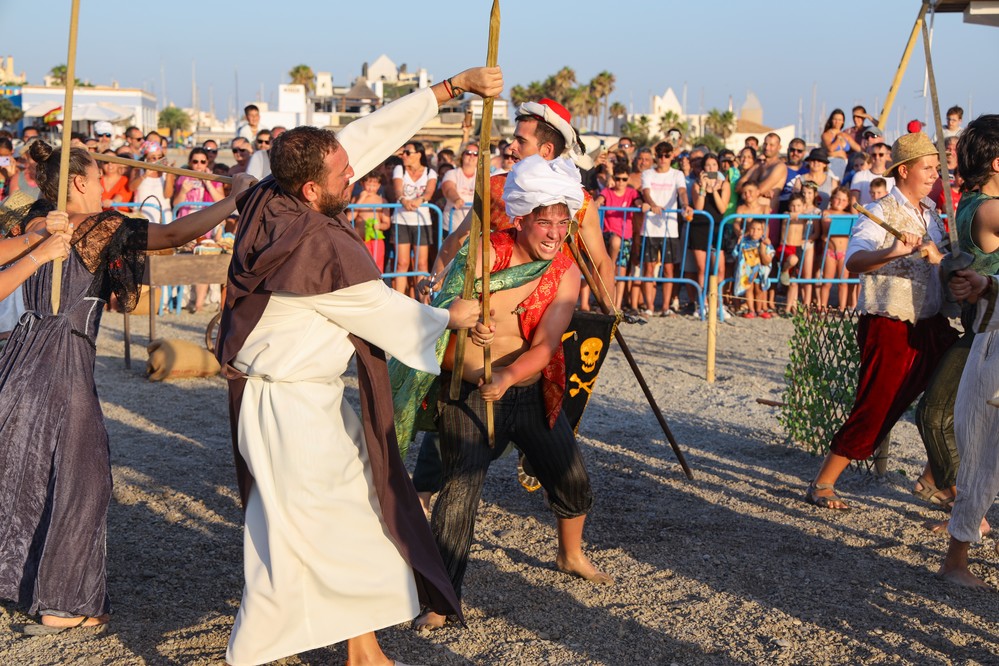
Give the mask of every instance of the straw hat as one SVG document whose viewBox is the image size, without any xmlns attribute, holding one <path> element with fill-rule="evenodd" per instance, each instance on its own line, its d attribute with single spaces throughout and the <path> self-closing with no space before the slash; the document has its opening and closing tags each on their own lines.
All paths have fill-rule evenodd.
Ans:
<svg viewBox="0 0 999 666">
<path fill-rule="evenodd" d="M 927 135 L 921 131 L 904 135 L 898 138 L 892 146 L 891 152 L 892 166 L 887 170 L 886 175 L 894 177 L 897 173 L 897 169 L 900 165 L 909 163 L 922 157 L 939 154 L 937 149 Z"/>
</svg>

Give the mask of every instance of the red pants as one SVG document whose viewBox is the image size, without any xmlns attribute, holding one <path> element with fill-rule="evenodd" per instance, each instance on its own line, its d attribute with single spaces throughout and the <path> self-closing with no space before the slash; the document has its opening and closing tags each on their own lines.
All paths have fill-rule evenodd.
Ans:
<svg viewBox="0 0 999 666">
<path fill-rule="evenodd" d="M 861 357 L 857 392 L 855 402 L 846 421 L 832 439 L 830 452 L 854 460 L 866 459 L 872 455 L 878 443 L 885 437 L 910 404 L 923 392 L 944 353 L 957 339 L 957 333 L 941 315 L 921 320 L 915 324 L 875 315 L 862 315 L 859 320 L 857 334 Z"/>
</svg>

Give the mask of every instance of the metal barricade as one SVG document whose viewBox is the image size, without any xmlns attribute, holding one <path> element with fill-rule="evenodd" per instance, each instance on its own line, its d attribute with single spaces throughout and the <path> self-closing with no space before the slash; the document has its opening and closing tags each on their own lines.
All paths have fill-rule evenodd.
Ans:
<svg viewBox="0 0 999 666">
<path fill-rule="evenodd" d="M 682 246 L 678 275 L 670 278 L 664 276 L 665 243 L 658 262 L 647 262 L 659 264 L 658 275 L 646 277 L 640 274 L 644 271 L 646 244 L 646 236 L 642 234 L 642 242 L 639 251 L 639 275 L 616 276 L 615 282 L 638 283 L 655 282 L 690 286 L 694 288 L 697 296 L 697 304 L 701 319 L 704 320 L 706 312 L 705 303 L 706 287 L 712 264 L 712 239 L 714 235 L 714 219 L 703 210 L 694 210 L 694 217 L 701 216 L 707 219 L 709 241 L 705 261 L 705 282 L 702 286 L 697 280 L 685 278 L 689 245 L 689 233 L 686 233 L 686 225 L 690 223 L 683 220 L 683 211 L 678 209 L 662 209 L 666 213 L 676 213 L 678 226 L 681 230 L 680 238 Z M 603 206 L 598 209 L 601 231 L 604 227 L 604 216 L 606 211 L 641 212 L 641 208 Z M 636 252 L 633 238 L 631 253 Z M 670 304 L 664 302 L 664 309 L 669 308 Z M 654 304 L 647 304 L 647 307 L 652 308 Z M 681 229 L 681 222 L 685 225 Z"/>
<path fill-rule="evenodd" d="M 136 202 L 120 202 L 110 204 L 109 208 L 112 209 L 128 210 L 141 212 L 142 209 L 148 209 L 158 211 L 160 219 L 162 219 L 162 209 L 158 203 L 144 202 L 140 203 Z"/>
<path fill-rule="evenodd" d="M 173 219 L 176 220 L 180 215 L 180 211 L 184 209 L 190 209 L 184 215 L 189 214 L 196 211 L 191 209 L 198 209 L 208 207 L 217 202 L 195 201 L 184 201 L 179 203 L 172 208 Z"/>
<path fill-rule="evenodd" d="M 825 242 L 820 250 L 822 259 L 816 274 L 822 275 L 825 265 L 826 253 L 829 247 L 829 239 L 833 236 L 849 236 L 856 219 L 856 215 L 827 215 L 799 215 L 798 219 L 808 220 L 803 237 L 809 239 L 814 224 L 821 224 L 822 217 L 828 217 L 832 222 Z M 712 275 L 719 275 L 719 262 L 723 259 L 722 245 L 726 227 L 737 219 L 770 221 L 775 220 L 785 221 L 791 219 L 789 214 L 779 214 L 751 215 L 734 213 L 727 216 L 721 221 L 715 243 L 716 258 L 711 267 Z M 807 284 L 819 286 L 826 284 L 843 284 L 854 285 L 860 282 L 857 278 L 842 277 L 844 271 L 841 270 L 841 277 L 833 278 L 792 277 L 785 281 L 791 284 Z M 788 248 L 786 241 L 789 228 L 786 224 L 781 235 L 780 253 L 775 256 L 772 264 L 777 270 L 771 269 L 771 279 L 779 282 L 784 261 Z M 736 276 L 732 274 L 718 283 L 718 318 L 724 322 L 726 316 L 722 301 L 722 293 L 725 285 L 733 282 Z"/>
<path fill-rule="evenodd" d="M 442 236 L 449 234 L 458 226 L 461 224 L 468 212 L 473 206 L 473 202 L 468 202 L 463 205 L 461 212 L 462 216 L 457 225 L 454 223 L 455 212 L 457 209 L 453 207 L 448 211 L 447 219 L 448 225 L 442 225 Z M 443 228 L 447 228 L 449 230 L 447 233 L 443 233 Z"/>
<path fill-rule="evenodd" d="M 381 273 L 383 278 L 406 277 L 429 277 L 429 272 L 412 270 L 398 273 L 398 253 L 393 249 L 392 257 L 393 270 Z M 443 226 L 441 222 L 444 218 L 443 213 L 439 207 L 430 203 L 423 203 L 420 207 L 437 213 L 437 222 L 432 224 L 436 229 L 436 245 L 439 249 L 443 239 Z M 400 203 L 384 203 L 382 204 L 351 204 L 346 207 L 349 211 L 382 209 L 397 210 L 404 208 Z M 393 221 L 390 230 L 393 242 L 393 248 L 398 248 L 399 225 Z M 426 225 L 416 227 L 417 244 L 420 241 Z M 352 215 L 352 223 L 356 229 L 356 215 Z"/>
</svg>

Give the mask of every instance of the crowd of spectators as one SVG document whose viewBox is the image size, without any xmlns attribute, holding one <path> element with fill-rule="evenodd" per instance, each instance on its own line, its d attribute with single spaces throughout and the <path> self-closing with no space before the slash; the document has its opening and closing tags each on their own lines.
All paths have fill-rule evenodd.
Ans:
<svg viewBox="0 0 999 666">
<path fill-rule="evenodd" d="M 742 149 L 713 152 L 703 145 L 690 145 L 678 128 L 670 129 L 663 140 L 644 147 L 627 136 L 596 152 L 582 174 L 585 186 L 599 208 L 605 246 L 616 267 L 615 304 L 634 322 L 646 322 L 652 316 L 700 315 L 712 270 L 724 286 L 723 304 L 731 314 L 764 319 L 792 313 L 802 304 L 844 308 L 856 306 L 856 286 L 838 281 L 855 277 L 846 272 L 843 260 L 854 202 L 867 205 L 892 189 L 891 152 L 876 121 L 862 106 L 854 106 L 849 128 L 843 111 L 835 108 L 825 123 L 819 145 L 810 148 L 802 138 L 794 138 L 784 150 L 778 134 L 747 138 Z M 380 268 L 391 277 L 394 289 L 415 296 L 415 278 L 427 274 L 439 243 L 470 212 L 481 150 L 488 150 L 491 174 L 509 170 L 519 158 L 505 139 L 484 147 L 466 137 L 457 150 L 445 147 L 434 154 L 424 142 L 413 140 L 354 185 L 349 216 Z M 102 163 L 103 205 L 133 208 L 156 224 L 193 210 L 183 203 L 206 204 L 225 197 L 227 185 L 145 169 Z M 227 149 L 211 138 L 189 151 L 188 169 L 229 176 L 246 171 L 260 180 L 270 174 L 268 149 L 284 127 L 261 128 L 259 110 L 251 104 Z M 166 161 L 166 139 L 155 131 L 144 133 L 133 125 L 116 137 L 110 123 L 97 122 L 91 136 L 73 134 L 73 142 L 90 150 L 157 164 Z M 18 137 L 0 132 L 0 201 L 18 189 L 35 198 L 38 191 L 26 145 L 39 131 L 30 126 Z M 944 133 L 955 204 L 960 195 L 954 150 L 964 113 L 959 107 L 950 108 Z M 201 247 L 224 247 L 231 239 L 235 219 L 198 241 Z M 203 307 L 207 288 L 198 285 L 189 307 L 195 311 Z M 589 310 L 592 295 L 584 288 L 579 306 Z M 943 208 L 943 186 L 939 184 L 931 197 Z M 922 131 L 924 124 L 912 120 L 908 131 Z"/>
</svg>

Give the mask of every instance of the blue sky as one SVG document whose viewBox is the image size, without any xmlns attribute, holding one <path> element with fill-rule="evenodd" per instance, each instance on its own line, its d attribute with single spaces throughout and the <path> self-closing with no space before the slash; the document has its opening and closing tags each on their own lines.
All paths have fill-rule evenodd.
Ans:
<svg viewBox="0 0 999 666">
<path fill-rule="evenodd" d="M 610 98 L 643 113 L 649 109 L 649 97 L 672 86 L 680 98 L 686 82 L 688 112 L 727 107 L 730 94 L 738 107 L 750 89 L 762 100 L 765 124 L 779 126 L 798 122 L 801 99 L 805 124 L 811 120 L 812 85 L 817 85 L 816 122 L 822 123 L 821 111 L 861 103 L 876 114 L 884 100 L 920 4 L 917 0 L 793 2 L 786 0 L 723 0 L 691 2 L 622 0 L 610 3 L 586 0 L 504 0 L 499 55 L 508 86 L 544 78 L 568 64 L 583 81 L 606 69 L 617 77 L 616 89 Z M 361 64 L 385 53 L 398 64 L 427 68 L 437 80 L 484 60 L 490 0 L 405 2 L 370 0 L 362 2 L 196 2 L 179 5 L 115 0 L 82 0 L 76 76 L 105 86 L 115 79 L 122 87 L 143 87 L 161 96 L 164 78 L 167 100 L 181 106 L 190 106 L 192 66 L 195 62 L 202 109 L 212 96 L 219 116 L 258 98 L 262 86 L 265 101 L 276 102 L 277 84 L 287 82 L 287 71 L 297 63 L 332 72 L 335 85 L 346 85 L 360 73 Z M 999 90 L 991 73 L 999 59 L 999 29 L 965 24 L 958 14 L 936 16 L 933 53 L 942 107 L 958 104 L 975 114 L 999 112 Z M 16 71 L 26 71 L 30 82 L 39 83 L 51 67 L 66 61 L 70 1 L 35 3 L 0 1 L 0 54 L 14 56 Z M 891 130 L 913 118 L 925 119 L 922 42 L 915 50 L 887 126 Z"/>
</svg>

